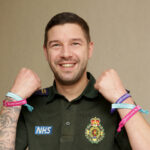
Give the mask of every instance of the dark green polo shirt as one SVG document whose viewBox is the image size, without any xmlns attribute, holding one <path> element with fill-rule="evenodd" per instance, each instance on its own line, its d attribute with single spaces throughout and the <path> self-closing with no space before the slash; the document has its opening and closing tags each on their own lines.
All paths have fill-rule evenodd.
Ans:
<svg viewBox="0 0 150 150">
<path fill-rule="evenodd" d="M 16 146 L 16 150 L 24 150 L 28 146 L 30 150 L 130 150 L 131 148 L 128 140 L 127 135 L 124 128 L 119 135 L 116 131 L 120 120 L 118 113 L 110 114 L 111 104 L 96 90 L 94 88 L 95 79 L 90 73 L 86 73 L 89 81 L 87 86 L 80 96 L 70 102 L 62 95 L 57 92 L 55 84 L 51 87 L 46 89 L 47 94 L 34 94 L 28 99 L 28 103 L 34 107 L 34 112 L 28 112 L 27 108 L 23 106 L 18 123 L 17 129 Z"/>
</svg>

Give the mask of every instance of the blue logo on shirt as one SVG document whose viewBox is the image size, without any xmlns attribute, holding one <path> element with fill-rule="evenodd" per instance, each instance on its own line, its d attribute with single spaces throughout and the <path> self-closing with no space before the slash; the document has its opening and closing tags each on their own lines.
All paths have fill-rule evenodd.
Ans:
<svg viewBox="0 0 150 150">
<path fill-rule="evenodd" d="M 38 135 L 48 135 L 52 134 L 52 128 L 54 127 L 50 126 L 35 126 L 35 134 Z"/>
</svg>

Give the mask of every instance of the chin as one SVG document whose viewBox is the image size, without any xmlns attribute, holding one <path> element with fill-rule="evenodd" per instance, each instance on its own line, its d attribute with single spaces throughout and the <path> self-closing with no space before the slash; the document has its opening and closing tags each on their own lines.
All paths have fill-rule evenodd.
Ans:
<svg viewBox="0 0 150 150">
<path fill-rule="evenodd" d="M 71 80 L 62 80 L 58 82 L 63 85 L 72 85 L 76 83 L 77 83 L 77 81 Z"/>
<path fill-rule="evenodd" d="M 65 85 L 72 85 L 76 83 L 81 79 L 76 77 L 76 78 L 71 77 L 73 78 L 69 77 L 56 77 L 56 79 L 60 84 Z"/>
<path fill-rule="evenodd" d="M 54 72 L 55 79 L 61 84 L 66 85 L 71 85 L 76 83 L 81 79 L 84 74 L 86 68 L 84 69 L 80 69 L 79 73 L 78 71 L 73 71 L 75 72 L 72 71 L 60 72 L 56 71 L 58 72 Z"/>
</svg>

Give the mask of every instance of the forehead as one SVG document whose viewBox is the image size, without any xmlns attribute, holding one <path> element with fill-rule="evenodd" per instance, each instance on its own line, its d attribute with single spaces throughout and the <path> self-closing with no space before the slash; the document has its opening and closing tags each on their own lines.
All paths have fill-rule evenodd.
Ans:
<svg viewBox="0 0 150 150">
<path fill-rule="evenodd" d="M 48 32 L 48 41 L 51 40 L 63 40 L 67 39 L 80 38 L 84 40 L 86 40 L 85 37 L 85 35 L 82 28 L 77 24 L 69 23 L 68 23 L 61 25 L 57 25 L 51 28 Z"/>
</svg>

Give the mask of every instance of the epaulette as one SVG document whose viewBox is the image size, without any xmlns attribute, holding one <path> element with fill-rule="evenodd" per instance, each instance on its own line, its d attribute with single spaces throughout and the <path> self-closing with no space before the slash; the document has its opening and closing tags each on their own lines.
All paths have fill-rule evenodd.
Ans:
<svg viewBox="0 0 150 150">
<path fill-rule="evenodd" d="M 48 96 L 48 88 L 43 88 L 45 89 L 41 89 L 37 91 L 32 95 L 36 95 L 34 96 L 38 95 L 43 96 Z"/>
</svg>

